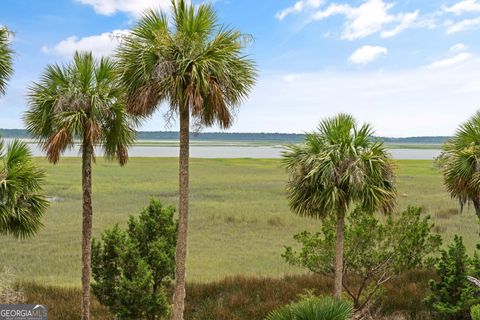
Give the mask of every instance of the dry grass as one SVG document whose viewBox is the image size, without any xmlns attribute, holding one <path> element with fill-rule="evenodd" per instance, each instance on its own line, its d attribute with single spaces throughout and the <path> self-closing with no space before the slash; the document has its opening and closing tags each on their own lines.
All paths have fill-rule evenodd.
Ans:
<svg viewBox="0 0 480 320">
<path fill-rule="evenodd" d="M 299 296 L 308 292 L 319 295 L 332 293 L 333 287 L 333 282 L 330 278 L 311 275 L 299 275 L 280 278 L 256 278 L 240 276 L 227 278 L 223 280 L 206 284 L 202 283 L 188 283 L 185 316 L 186 320 L 262 320 L 271 311 L 290 302 L 298 300 Z M 376 320 L 394 320 L 409 319 L 413 320 L 430 319 L 426 306 L 422 303 L 428 292 L 428 280 L 436 275 L 429 271 L 412 271 L 396 279 L 387 285 L 383 297 L 378 303 L 374 312 Z M 28 303 L 40 303 L 48 305 L 50 320 L 80 319 L 80 289 L 72 289 L 26 283 L 21 286 L 25 289 Z M 92 297 L 92 311 L 93 319 L 100 320 L 110 320 L 114 317 Z"/>
</svg>

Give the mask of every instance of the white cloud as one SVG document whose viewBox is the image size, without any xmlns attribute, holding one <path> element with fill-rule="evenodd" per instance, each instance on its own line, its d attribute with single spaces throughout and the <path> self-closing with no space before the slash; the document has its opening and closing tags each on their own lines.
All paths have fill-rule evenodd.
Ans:
<svg viewBox="0 0 480 320">
<path fill-rule="evenodd" d="M 432 63 L 427 67 L 431 68 L 437 68 L 450 67 L 456 65 L 457 65 L 470 59 L 472 56 L 470 53 L 466 52 L 462 53 L 460 53 L 452 57 L 447 58 L 436 61 Z"/>
<path fill-rule="evenodd" d="M 301 74 L 289 74 L 287 75 L 283 77 L 285 78 L 283 78 L 285 82 L 293 82 L 298 80 L 301 79 Z"/>
<path fill-rule="evenodd" d="M 463 52 L 467 51 L 468 47 L 462 43 L 458 43 L 454 45 L 449 49 L 449 52 L 456 53 Z"/>
<path fill-rule="evenodd" d="M 382 37 L 390 37 L 398 34 L 413 25 L 418 16 L 418 11 L 409 13 L 389 14 L 389 10 L 395 5 L 386 3 L 382 0 L 367 0 L 357 7 L 353 7 L 347 4 L 338 5 L 334 3 L 329 5 L 326 9 L 317 11 L 312 17 L 312 20 L 321 20 L 334 15 L 344 15 L 346 19 L 342 35 L 342 39 L 353 40 L 365 37 L 374 33 L 381 32 Z M 397 24 L 393 29 L 382 32 L 383 28 L 393 24 Z"/>
<path fill-rule="evenodd" d="M 79 38 L 75 36 L 68 37 L 52 47 L 44 46 L 40 49 L 45 53 L 52 53 L 66 57 L 71 57 L 75 51 L 92 51 L 93 54 L 97 56 L 107 56 L 112 54 L 119 45 L 122 36 L 129 32 L 126 30 L 115 30 L 111 32 L 106 32 L 99 35 L 95 35 L 82 38 Z"/>
<path fill-rule="evenodd" d="M 446 68 L 455 66 L 460 65 L 465 63 L 474 56 L 468 51 L 468 47 L 462 43 L 457 43 L 449 48 L 448 52 L 447 57 L 433 62 L 426 67 L 430 69 L 442 68 Z"/>
<path fill-rule="evenodd" d="M 131 15 L 135 17 L 139 17 L 144 10 L 148 8 L 159 9 L 166 9 L 170 8 L 171 2 L 170 0 L 75 0 L 85 5 L 89 5 L 93 7 L 96 13 L 104 15 L 112 15 L 118 12 L 123 12 Z"/>
<path fill-rule="evenodd" d="M 417 11 L 409 13 L 401 14 L 399 16 L 400 24 L 399 24 L 394 28 L 390 30 L 381 32 L 381 37 L 386 38 L 392 37 L 411 27 L 417 19 L 419 11 L 417 9 Z"/>
<path fill-rule="evenodd" d="M 306 9 L 315 9 L 319 7 L 323 2 L 323 0 L 301 0 L 296 2 L 293 6 L 289 7 L 286 8 L 278 12 L 277 11 L 276 17 L 278 20 L 282 20 L 288 16 L 288 15 L 296 13 L 300 13 Z"/>
<path fill-rule="evenodd" d="M 355 71 L 345 72 L 325 71 L 313 72 L 297 75 L 295 81 L 285 82 L 286 73 L 262 73 L 258 84 L 249 101 L 242 106 L 237 121 L 230 131 L 259 132 L 303 132 L 315 129 L 320 119 L 341 112 L 351 113 L 361 122 L 370 122 L 377 130 L 377 134 L 385 136 L 449 135 L 454 133 L 457 126 L 478 109 L 480 62 L 476 59 L 470 59 L 464 63 L 451 68 L 419 68 L 404 70 L 388 70 L 380 72 Z"/>
<path fill-rule="evenodd" d="M 480 3 L 477 2 L 477 0 L 463 0 L 458 2 L 451 6 L 442 5 L 442 9 L 443 11 L 448 13 L 452 13 L 456 15 L 459 15 L 466 12 L 480 12 Z"/>
<path fill-rule="evenodd" d="M 447 29 L 447 34 L 450 34 L 468 30 L 476 29 L 480 28 L 480 18 L 475 18 L 471 19 L 465 19 L 458 22 L 447 21 L 446 23 Z"/>
<path fill-rule="evenodd" d="M 367 64 L 374 61 L 382 55 L 387 54 L 388 52 L 387 48 L 378 46 L 373 46 L 367 45 L 358 49 L 350 56 L 349 60 L 351 63 L 358 64 Z"/>
</svg>

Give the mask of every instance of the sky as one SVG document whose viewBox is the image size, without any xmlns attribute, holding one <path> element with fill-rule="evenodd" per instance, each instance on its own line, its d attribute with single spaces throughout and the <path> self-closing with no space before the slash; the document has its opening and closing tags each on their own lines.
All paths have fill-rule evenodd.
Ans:
<svg viewBox="0 0 480 320">
<path fill-rule="evenodd" d="M 321 119 L 343 112 L 352 114 L 361 122 L 369 122 L 374 126 L 377 135 L 394 137 L 452 135 L 458 126 L 476 112 L 480 106 L 480 0 L 269 0 L 211 0 L 221 22 L 253 36 L 254 41 L 244 50 L 255 61 L 259 71 L 257 84 L 247 100 L 240 106 L 236 122 L 228 132 L 274 132 L 301 133 L 315 129 Z M 15 51 L 15 73 L 9 84 L 6 96 L 0 98 L 0 128 L 23 128 L 22 115 L 28 107 L 26 103 L 26 94 L 32 82 L 38 80 L 42 72 L 48 64 L 67 62 L 76 50 L 90 50 L 97 56 L 114 54 L 120 37 L 111 36 L 128 32 L 146 7 L 169 11 L 170 0 L 0 0 L 0 25 L 6 26 L 15 33 L 11 43 Z M 178 129 L 178 123 L 165 122 L 163 115 L 166 110 L 164 105 L 152 118 L 142 124 L 140 130 L 158 131 Z M 205 0 L 192 0 L 196 6 Z M 204 131 L 220 131 L 214 127 Z"/>
</svg>

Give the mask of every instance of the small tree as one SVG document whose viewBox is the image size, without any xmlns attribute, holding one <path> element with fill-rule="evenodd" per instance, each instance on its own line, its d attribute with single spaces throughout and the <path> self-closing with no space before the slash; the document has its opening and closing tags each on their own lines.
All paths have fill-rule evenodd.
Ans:
<svg viewBox="0 0 480 320">
<path fill-rule="evenodd" d="M 402 213 L 398 219 L 388 218 L 385 224 L 381 224 L 375 216 L 357 209 L 348 217 L 345 233 L 345 244 L 344 277 L 343 286 L 348 295 L 352 298 L 355 310 L 361 310 L 371 302 L 382 287 L 382 285 L 403 271 L 432 264 L 429 258 L 431 253 L 436 253 L 441 243 L 440 236 L 431 234 L 432 226 L 429 222 L 429 217 L 420 218 L 421 210 L 418 208 L 410 207 Z M 288 246 L 283 256 L 289 264 L 305 267 L 314 273 L 330 275 L 334 273 L 335 251 L 335 224 L 333 220 L 326 220 L 321 233 L 313 234 L 306 232 L 295 235 L 294 238 L 303 245 L 301 252 L 296 252 Z"/>
<path fill-rule="evenodd" d="M 94 282 L 92 286 L 93 291 L 101 303 L 107 306 L 121 319 L 166 319 L 170 312 L 169 302 L 167 296 L 167 287 L 175 272 L 175 254 L 178 223 L 172 219 L 175 211 L 174 207 L 165 207 L 157 200 L 151 200 L 149 206 L 142 211 L 138 219 L 131 216 L 128 225 L 128 230 L 123 231 L 116 225 L 113 229 L 105 231 L 102 236 L 102 241 L 93 240 L 92 251 L 92 267 Z"/>
<path fill-rule="evenodd" d="M 472 267 L 474 262 L 468 256 L 463 242 L 462 237 L 456 235 L 453 244 L 449 245 L 448 249 L 442 251 L 442 255 L 436 269 L 437 273 L 439 277 L 439 281 L 431 280 L 431 286 L 432 294 L 427 300 L 432 306 L 436 314 L 436 319 L 443 319 L 454 320 L 469 319 L 470 308 L 477 303 L 480 302 L 479 297 L 480 290 L 469 282 L 468 277 L 469 274 L 475 274 Z"/>
<path fill-rule="evenodd" d="M 326 119 L 320 122 L 317 131 L 306 134 L 305 143 L 300 145 L 291 145 L 284 153 L 283 163 L 289 175 L 289 179 L 287 183 L 287 195 L 291 209 L 298 215 L 323 219 L 335 217 L 336 221 L 335 266 L 335 275 L 334 292 L 336 297 L 340 299 L 342 291 L 344 256 L 344 232 L 345 218 L 353 206 L 361 206 L 364 210 L 373 212 L 379 210 L 385 213 L 391 212 L 395 204 L 396 198 L 392 160 L 383 143 L 373 138 L 374 131 L 371 126 L 367 124 L 359 125 L 351 115 L 345 114 L 340 114 L 334 117 Z"/>
</svg>

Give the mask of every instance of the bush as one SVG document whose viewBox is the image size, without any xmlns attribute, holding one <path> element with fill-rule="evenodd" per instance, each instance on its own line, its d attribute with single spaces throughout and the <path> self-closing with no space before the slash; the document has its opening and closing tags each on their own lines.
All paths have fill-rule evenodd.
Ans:
<svg viewBox="0 0 480 320">
<path fill-rule="evenodd" d="M 370 305 L 380 294 L 385 284 L 402 272 L 419 268 L 432 266 L 435 261 L 435 255 L 441 244 L 440 236 L 431 234 L 433 226 L 429 222 L 429 217 L 421 218 L 421 208 L 408 207 L 397 220 L 390 217 L 383 225 L 374 215 L 356 209 L 348 218 L 345 230 L 344 259 L 344 289 L 352 299 L 356 310 L 360 310 Z M 333 222 L 326 220 L 323 225 L 321 233 L 313 234 L 306 232 L 295 235 L 294 239 L 302 244 L 301 252 L 296 252 L 291 248 L 287 246 L 283 256 L 289 264 L 307 268 L 314 273 L 325 275 L 332 275 L 334 271 L 335 251 L 335 226 Z"/>
<path fill-rule="evenodd" d="M 480 305 L 476 304 L 478 305 L 474 305 L 471 309 L 470 315 L 471 315 L 472 320 L 480 320 Z"/>
<path fill-rule="evenodd" d="M 24 303 L 26 299 L 25 295 L 23 291 L 19 286 L 15 284 L 13 273 L 7 268 L 4 268 L 3 271 L 0 271 L 0 304 L 19 304 Z"/>
<path fill-rule="evenodd" d="M 170 280 L 174 277 L 176 241 L 178 224 L 173 219 L 175 209 L 171 207 L 163 207 L 159 200 L 151 200 L 149 206 L 142 211 L 138 219 L 131 216 L 128 225 L 128 230 L 122 231 L 118 225 L 102 234 L 102 242 L 94 239 L 92 247 L 92 273 L 94 281 L 92 285 L 93 292 L 101 303 L 106 306 L 121 319 L 163 319 L 169 315 L 170 309 L 167 291 Z"/>
<path fill-rule="evenodd" d="M 467 276 L 472 275 L 476 275 L 474 268 L 475 261 L 468 257 L 462 238 L 456 235 L 453 244 L 449 245 L 447 250 L 443 250 L 441 258 L 436 269 L 439 279 L 438 281 L 431 280 L 431 287 L 432 293 L 428 300 L 432 307 L 438 319 L 458 320 L 465 319 L 469 319 L 470 312 L 470 308 L 474 305 L 479 302 L 479 289 L 470 283 Z"/>
<path fill-rule="evenodd" d="M 188 320 L 253 320 L 264 319 L 270 312 L 292 302 L 298 300 L 299 295 L 304 294 L 306 289 L 316 295 L 328 295 L 333 290 L 333 282 L 331 277 L 308 274 L 276 278 L 241 277 L 227 278 L 220 281 L 208 283 L 187 283 L 187 292 L 185 314 L 184 318 Z M 435 278 L 435 272 L 428 270 L 414 270 L 402 274 L 386 284 L 384 294 L 376 303 L 382 307 L 377 319 L 389 319 L 428 320 L 437 318 L 427 316 L 431 307 L 422 302 L 427 296 L 429 287 L 428 279 Z M 26 303 L 34 304 L 41 303 L 49 306 L 49 320 L 81 320 L 81 313 L 79 301 L 82 293 L 80 288 L 65 288 L 29 283 L 22 283 L 27 299 Z M 99 320 L 113 320 L 114 316 L 92 294 L 92 319 Z"/>
<path fill-rule="evenodd" d="M 323 297 L 311 297 L 292 304 L 287 305 L 270 313 L 266 320 L 323 320 L 347 320 L 352 314 L 353 307 L 349 303 L 330 297 L 325 296 Z"/>
</svg>

